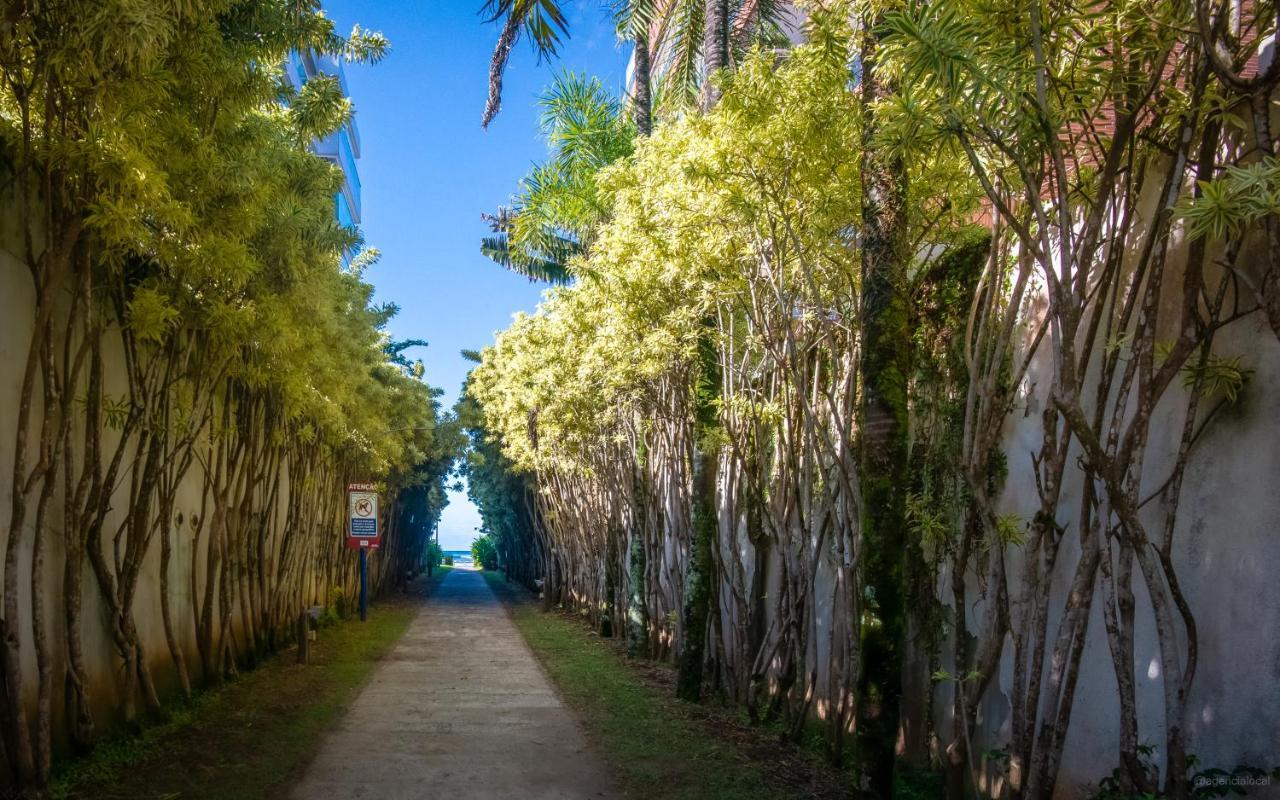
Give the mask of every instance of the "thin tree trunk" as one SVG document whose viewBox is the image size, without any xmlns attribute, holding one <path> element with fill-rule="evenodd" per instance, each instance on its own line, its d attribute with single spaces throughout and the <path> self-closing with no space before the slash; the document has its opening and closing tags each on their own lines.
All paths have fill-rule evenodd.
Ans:
<svg viewBox="0 0 1280 800">
<path fill-rule="evenodd" d="M 649 34 L 647 25 L 643 20 L 635 23 L 633 58 L 633 79 L 634 83 L 633 96 L 633 121 L 640 136 L 648 136 L 652 130 L 652 106 L 651 71 L 649 45 Z"/>
<path fill-rule="evenodd" d="M 695 400 L 695 428 L 693 462 L 692 526 L 686 572 L 679 655 L 680 667 L 677 685 L 677 696 L 692 701 L 700 700 L 711 592 L 711 539 L 718 531 L 717 487 L 719 454 L 715 436 L 717 411 L 713 400 L 720 392 L 720 380 L 717 350 L 710 340 L 715 324 L 709 320 L 704 322 L 699 342 L 700 371 Z M 707 75 L 711 76 L 728 66 L 728 0 L 705 0 L 704 62 Z M 708 113 L 719 100 L 720 91 L 709 79 L 703 90 L 702 111 Z"/>
<path fill-rule="evenodd" d="M 184 697 L 191 697 L 192 688 L 184 654 L 175 634 L 172 618 L 170 595 L 170 577 L 173 546 L 172 542 L 173 500 L 170 495 L 161 503 L 161 555 L 160 594 L 162 621 L 167 645 L 174 663 Z"/>
<path fill-rule="evenodd" d="M 729 15 L 728 0 L 705 0 L 704 15 L 705 24 L 703 46 L 703 58 L 707 81 L 703 88 L 701 106 L 703 113 L 710 111 L 718 102 L 722 93 L 714 78 L 719 71 L 729 67 L 728 36 Z"/>
<path fill-rule="evenodd" d="M 903 577 L 905 551 L 906 407 L 907 354 L 910 346 L 905 299 L 900 295 L 906 280 L 904 248 L 905 214 L 905 181 L 901 164 L 875 143 L 874 105 L 894 90 L 877 69 L 879 19 L 863 22 L 861 101 L 864 121 L 864 149 L 862 159 L 863 210 L 861 252 L 862 264 L 862 420 L 861 424 L 862 568 L 865 583 L 872 591 L 875 600 L 870 609 L 880 621 L 864 635 L 861 696 L 866 717 L 860 726 L 860 748 L 868 773 L 869 796 L 885 800 L 892 797 L 899 726 L 904 622 Z"/>
</svg>

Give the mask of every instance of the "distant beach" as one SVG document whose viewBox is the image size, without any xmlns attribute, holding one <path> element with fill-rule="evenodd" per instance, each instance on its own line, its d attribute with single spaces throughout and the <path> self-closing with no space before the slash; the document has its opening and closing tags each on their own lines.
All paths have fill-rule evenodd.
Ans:
<svg viewBox="0 0 1280 800">
<path fill-rule="evenodd" d="M 472 566 L 472 555 L 470 550 L 443 550 L 444 556 L 451 557 L 455 566 Z"/>
</svg>

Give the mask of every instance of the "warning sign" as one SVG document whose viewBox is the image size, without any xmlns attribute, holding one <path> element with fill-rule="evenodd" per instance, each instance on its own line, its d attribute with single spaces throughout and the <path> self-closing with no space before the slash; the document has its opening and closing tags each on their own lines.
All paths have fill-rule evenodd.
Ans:
<svg viewBox="0 0 1280 800">
<path fill-rule="evenodd" d="M 378 496 L 375 485 L 363 483 L 352 483 L 347 486 L 348 513 L 347 544 L 352 547 L 377 547 L 379 535 L 379 511 Z"/>
</svg>

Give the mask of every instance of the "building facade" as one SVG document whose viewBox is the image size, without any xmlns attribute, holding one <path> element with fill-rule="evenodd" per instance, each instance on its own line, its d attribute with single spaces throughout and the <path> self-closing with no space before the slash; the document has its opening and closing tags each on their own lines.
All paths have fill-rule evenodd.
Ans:
<svg viewBox="0 0 1280 800">
<path fill-rule="evenodd" d="M 344 178 L 341 188 L 335 196 L 335 217 L 342 226 L 357 227 L 361 221 L 361 186 L 357 163 L 360 156 L 360 139 L 354 117 L 337 131 L 312 142 L 312 150 L 319 156 L 331 162 L 340 169 Z M 345 96 L 349 94 L 341 59 L 328 55 L 321 55 L 308 52 L 292 52 L 284 66 L 285 78 L 295 90 L 299 90 L 309 80 L 318 75 L 330 75 L 337 78 Z M 354 253 L 344 251 L 343 260 L 346 265 Z"/>
</svg>

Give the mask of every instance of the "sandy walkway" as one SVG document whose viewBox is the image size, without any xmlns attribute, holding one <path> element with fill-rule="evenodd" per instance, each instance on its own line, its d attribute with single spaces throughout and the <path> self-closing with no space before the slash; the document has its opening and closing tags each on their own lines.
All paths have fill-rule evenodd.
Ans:
<svg viewBox="0 0 1280 800">
<path fill-rule="evenodd" d="M 380 665 L 340 725 L 327 734 L 316 757 L 290 795 L 297 800 L 389 800 L 511 798 L 618 798 L 604 763 L 588 749 L 584 735 L 558 697 L 502 607 L 479 573 L 455 569 L 439 586 L 387 659 Z"/>
</svg>

